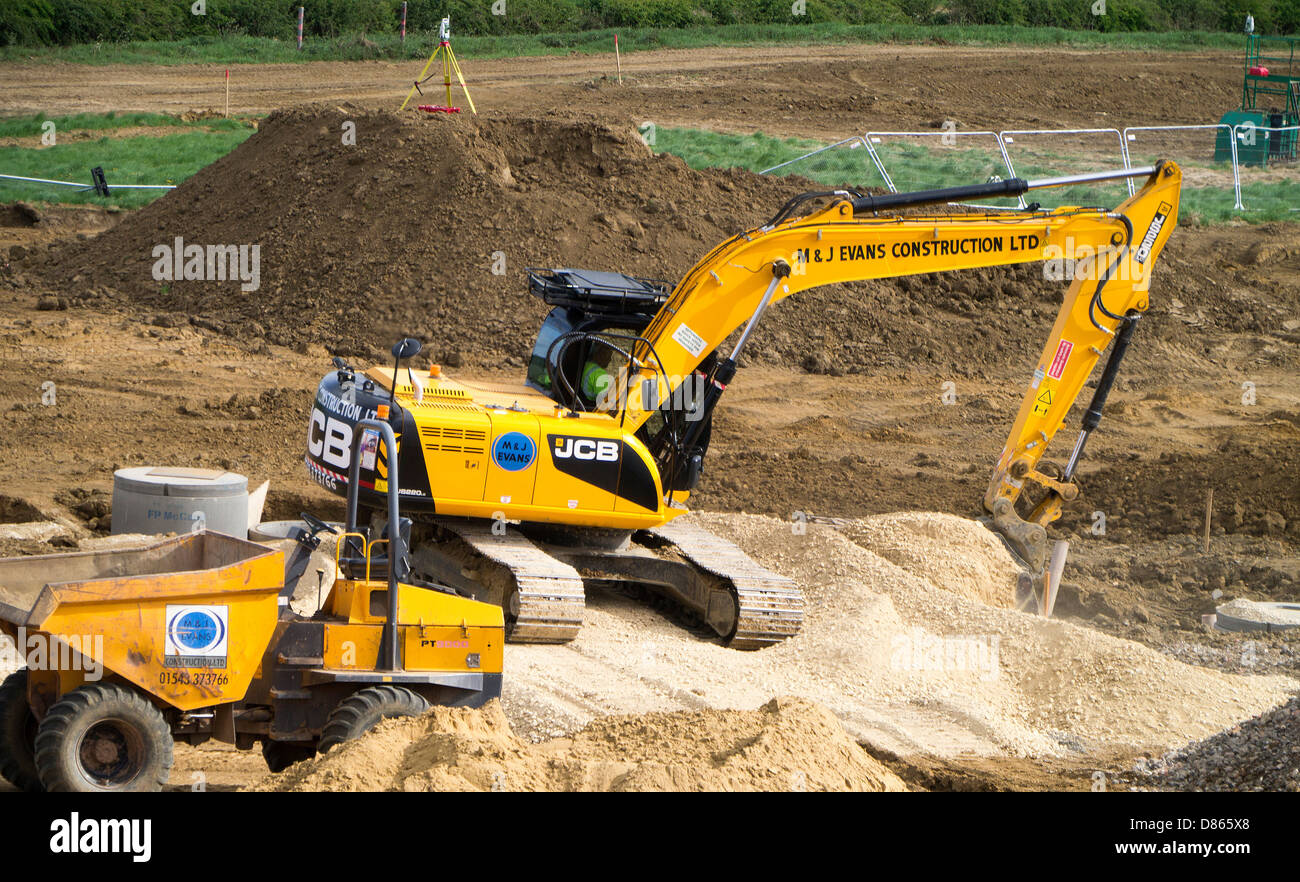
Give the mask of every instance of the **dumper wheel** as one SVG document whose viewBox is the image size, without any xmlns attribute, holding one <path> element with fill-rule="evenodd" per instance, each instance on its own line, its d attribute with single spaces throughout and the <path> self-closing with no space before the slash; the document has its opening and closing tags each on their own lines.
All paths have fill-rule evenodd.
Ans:
<svg viewBox="0 0 1300 882">
<path fill-rule="evenodd" d="M 42 785 L 51 792 L 131 791 L 158 791 L 167 783 L 173 759 L 173 742 L 169 726 L 161 712 L 140 693 L 113 683 L 97 683 L 80 687 L 65 695 L 51 707 L 38 728 L 35 743 L 35 762 Z"/>
<path fill-rule="evenodd" d="M 375 726 L 380 720 L 394 717 L 419 716 L 429 709 L 428 702 L 421 696 L 407 688 L 383 685 L 364 688 L 341 701 L 331 714 L 323 730 L 317 751 L 324 753 L 339 743 L 359 737 Z"/>
<path fill-rule="evenodd" d="M 31 709 L 27 695 L 27 669 L 21 669 L 8 675 L 0 685 L 0 775 L 14 786 L 26 792 L 38 792 L 43 789 L 37 771 L 35 760 L 34 744 L 37 727 L 37 720 Z"/>
<path fill-rule="evenodd" d="M 294 764 L 314 757 L 317 751 L 312 745 L 269 740 L 263 741 L 262 752 L 268 768 L 273 773 L 280 773 Z"/>
</svg>

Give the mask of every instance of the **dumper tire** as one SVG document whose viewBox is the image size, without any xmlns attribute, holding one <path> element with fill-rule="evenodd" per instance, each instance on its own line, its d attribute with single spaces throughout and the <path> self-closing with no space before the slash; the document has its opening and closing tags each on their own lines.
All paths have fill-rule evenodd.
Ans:
<svg viewBox="0 0 1300 882">
<path fill-rule="evenodd" d="M 383 719 L 397 717 L 418 716 L 429 710 L 429 704 L 422 696 L 404 687 L 383 685 L 364 688 L 342 700 L 331 714 L 323 730 L 316 750 L 323 754 L 339 743 L 360 737 Z"/>
<path fill-rule="evenodd" d="M 36 767 L 34 742 L 37 729 L 37 721 L 28 701 L 27 691 L 28 671 L 24 668 L 9 674 L 0 685 L 0 775 L 12 785 L 25 792 L 39 792 L 43 790 Z"/>
<path fill-rule="evenodd" d="M 39 726 L 35 741 L 35 761 L 42 785 L 50 792 L 156 792 L 167 783 L 173 760 L 173 741 L 170 728 L 161 711 L 140 693 L 115 683 L 96 683 L 80 687 L 64 695 L 49 710 Z"/>
<path fill-rule="evenodd" d="M 316 749 L 310 745 L 270 740 L 263 741 L 262 750 L 263 756 L 269 771 L 278 774 L 294 764 L 315 757 Z"/>
</svg>

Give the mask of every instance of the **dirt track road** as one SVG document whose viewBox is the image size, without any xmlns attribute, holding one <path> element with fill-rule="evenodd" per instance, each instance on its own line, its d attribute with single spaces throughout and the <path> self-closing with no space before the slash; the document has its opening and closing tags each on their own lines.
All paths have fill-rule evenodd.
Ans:
<svg viewBox="0 0 1300 882">
<path fill-rule="evenodd" d="M 743 47 L 705 50 L 665 50 L 630 54 L 623 59 L 624 86 L 613 83 L 613 56 L 576 55 L 487 60 L 461 58 L 477 107 L 526 112 L 591 109 L 664 124 L 830 138 L 868 130 L 936 128 L 953 118 L 961 129 L 1203 123 L 1236 105 L 1241 74 L 1236 54 L 1222 52 L 1158 54 L 983 47 L 851 45 L 804 47 Z M 0 64 L 0 114 L 125 110 L 182 112 L 223 107 L 224 66 L 62 65 Z M 310 101 L 345 102 L 396 108 L 419 69 L 419 63 L 378 61 L 232 66 L 232 112 L 258 113 Z"/>
</svg>

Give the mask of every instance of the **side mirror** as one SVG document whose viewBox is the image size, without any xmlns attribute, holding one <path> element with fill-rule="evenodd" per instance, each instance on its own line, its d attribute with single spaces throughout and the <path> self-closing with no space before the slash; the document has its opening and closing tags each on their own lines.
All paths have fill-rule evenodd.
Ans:
<svg viewBox="0 0 1300 882">
<path fill-rule="evenodd" d="M 395 360 L 393 372 L 393 381 L 391 386 L 389 402 L 390 407 L 395 406 L 395 397 L 397 385 L 397 374 L 404 359 L 409 359 L 420 353 L 422 345 L 418 339 L 411 337 L 406 337 L 394 344 L 391 350 Z M 417 393 L 417 402 L 422 399 L 422 388 Z M 414 376 L 412 372 L 411 377 L 414 386 Z"/>
<path fill-rule="evenodd" d="M 411 337 L 406 337 L 399 341 L 392 347 L 391 351 L 395 359 L 399 361 L 406 359 L 412 358 L 417 355 L 422 351 L 422 344 L 418 339 Z"/>
</svg>

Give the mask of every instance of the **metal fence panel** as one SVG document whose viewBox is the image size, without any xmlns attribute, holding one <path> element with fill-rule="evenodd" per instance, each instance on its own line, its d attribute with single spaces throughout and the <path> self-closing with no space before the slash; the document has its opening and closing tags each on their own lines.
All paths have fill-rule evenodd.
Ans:
<svg viewBox="0 0 1300 882">
<path fill-rule="evenodd" d="M 1007 175 L 1005 153 L 997 133 L 990 131 L 967 131 L 941 130 L 925 132 L 868 132 L 865 136 L 867 147 L 892 193 L 956 186 L 1002 179 Z M 1019 201 L 1013 198 L 989 200 L 988 207 L 1015 208 Z"/>
<path fill-rule="evenodd" d="M 1263 127 L 1240 123 L 1235 130 L 1241 198 L 1247 216 L 1261 214 L 1271 219 L 1290 217 L 1300 209 L 1300 169 L 1297 165 L 1297 144 L 1300 140 L 1300 126 L 1284 127 Z"/>
<path fill-rule="evenodd" d="M 1092 129 L 1022 130 L 1002 131 L 1000 135 L 1006 151 L 1008 171 L 1014 176 L 1029 179 L 1046 178 L 1121 168 L 1125 167 L 1122 135 L 1117 128 Z M 1073 205 L 1115 207 L 1129 195 L 1126 181 L 1115 181 L 1035 191 L 1031 199 L 1046 207 Z"/>
<path fill-rule="evenodd" d="M 1161 158 L 1177 161 L 1185 173 L 1181 214 L 1187 220 L 1220 221 L 1245 214 L 1247 218 L 1282 219 L 1300 212 L 1300 126 L 1268 127 L 1240 124 L 1235 127 L 1220 123 L 1116 128 L 986 131 L 870 132 L 798 155 L 762 171 L 766 174 L 803 175 L 827 187 L 881 188 L 898 193 L 983 182 L 1011 176 L 1036 179 L 1150 165 Z M 1135 191 L 1142 181 L 1130 179 L 1036 191 L 1029 197 L 1045 208 L 1067 205 L 1116 207 Z M 986 208 L 1025 207 L 1025 199 L 990 200 Z"/>
<path fill-rule="evenodd" d="M 874 163 L 863 139 L 856 135 L 843 140 L 789 159 L 761 171 L 760 174 L 789 175 L 799 175 L 833 188 L 847 187 L 863 189 L 888 187 L 887 181 Z"/>
<path fill-rule="evenodd" d="M 1151 165 L 1162 158 L 1177 162 L 1183 171 L 1183 183 L 1180 213 L 1183 217 L 1204 220 L 1225 220 L 1241 208 L 1239 183 L 1235 156 L 1232 127 L 1227 124 L 1207 124 L 1201 125 L 1128 127 L 1123 131 L 1129 168 Z M 1130 191 L 1141 184 L 1140 180 L 1130 179 Z"/>
</svg>

